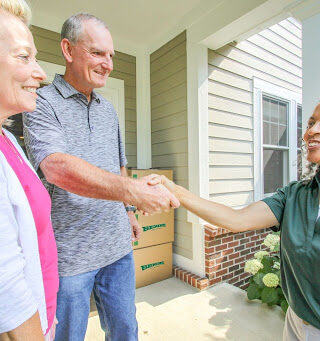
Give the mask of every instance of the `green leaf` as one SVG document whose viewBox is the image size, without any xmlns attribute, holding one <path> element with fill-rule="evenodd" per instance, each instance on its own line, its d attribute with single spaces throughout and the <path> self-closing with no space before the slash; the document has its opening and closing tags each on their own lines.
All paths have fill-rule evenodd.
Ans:
<svg viewBox="0 0 320 341">
<path fill-rule="evenodd" d="M 265 285 L 264 284 L 262 280 L 265 275 L 266 274 L 262 273 L 259 272 L 253 276 L 253 279 L 254 281 L 261 289 L 264 288 Z"/>
<path fill-rule="evenodd" d="M 267 257 L 267 256 L 263 258 L 261 262 L 263 265 L 263 272 L 266 273 L 272 272 L 273 261 L 272 257 Z"/>
<path fill-rule="evenodd" d="M 270 305 L 277 304 L 279 296 L 278 295 L 276 288 L 265 287 L 262 291 L 261 294 L 261 298 L 262 302 L 266 303 Z"/>
<path fill-rule="evenodd" d="M 288 304 L 286 300 L 287 299 L 283 299 L 280 304 L 281 307 L 284 312 L 286 313 L 286 312 L 288 308 Z"/>
<path fill-rule="evenodd" d="M 280 244 L 279 244 L 275 245 L 275 246 L 272 252 L 279 252 L 280 250 Z"/>
<path fill-rule="evenodd" d="M 281 287 L 277 287 L 276 289 L 279 296 L 279 297 L 283 298 L 284 296 L 283 291 Z"/>
<path fill-rule="evenodd" d="M 254 283 L 253 283 L 249 285 L 247 289 L 247 296 L 249 300 L 259 299 L 261 294 L 261 289 L 259 289 L 258 285 Z"/>
</svg>

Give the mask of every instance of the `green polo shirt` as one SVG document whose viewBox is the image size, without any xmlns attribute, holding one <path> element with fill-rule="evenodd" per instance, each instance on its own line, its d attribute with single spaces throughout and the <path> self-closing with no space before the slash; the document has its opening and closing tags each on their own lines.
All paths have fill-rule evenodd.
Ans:
<svg viewBox="0 0 320 341">
<path fill-rule="evenodd" d="M 319 182 L 320 176 L 318 172 L 315 178 L 308 182 L 291 182 L 285 187 L 277 190 L 274 195 L 263 200 L 271 209 L 280 224 L 281 236 L 280 259 L 281 257 L 281 286 L 289 304 L 295 313 L 302 319 L 319 329 L 320 329 L 320 219 L 317 219 L 319 208 Z"/>
</svg>

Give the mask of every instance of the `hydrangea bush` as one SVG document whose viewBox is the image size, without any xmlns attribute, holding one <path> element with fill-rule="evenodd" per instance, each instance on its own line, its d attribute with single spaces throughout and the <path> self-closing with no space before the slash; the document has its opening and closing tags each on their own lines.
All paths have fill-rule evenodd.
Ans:
<svg viewBox="0 0 320 341">
<path fill-rule="evenodd" d="M 282 310 L 286 312 L 288 305 L 283 293 L 280 283 L 280 258 L 279 254 L 280 248 L 280 237 L 279 232 L 275 232 L 268 235 L 265 239 L 263 243 L 265 245 L 269 248 L 272 253 L 265 251 L 260 251 L 254 254 L 254 258 L 246 262 L 244 271 L 252 274 L 253 275 L 249 280 L 249 285 L 247 289 L 247 295 L 249 300 L 259 299 L 270 306 L 275 305 L 281 306 Z"/>
</svg>

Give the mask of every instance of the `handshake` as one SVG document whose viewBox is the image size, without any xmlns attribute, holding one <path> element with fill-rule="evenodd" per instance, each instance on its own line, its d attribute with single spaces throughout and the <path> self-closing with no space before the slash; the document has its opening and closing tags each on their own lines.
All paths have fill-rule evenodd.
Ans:
<svg viewBox="0 0 320 341">
<path fill-rule="evenodd" d="M 131 179 L 128 187 L 129 197 L 127 201 L 129 203 L 136 206 L 138 210 L 142 212 L 147 215 L 150 214 L 150 215 L 162 212 L 168 211 L 172 208 L 177 208 L 181 205 L 175 194 L 176 188 L 179 187 L 163 175 L 152 174 L 136 180 Z"/>
</svg>

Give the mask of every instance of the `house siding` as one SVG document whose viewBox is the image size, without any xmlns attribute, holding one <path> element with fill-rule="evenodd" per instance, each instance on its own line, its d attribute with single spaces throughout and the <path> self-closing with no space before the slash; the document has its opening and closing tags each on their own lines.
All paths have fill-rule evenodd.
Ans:
<svg viewBox="0 0 320 341">
<path fill-rule="evenodd" d="M 253 166 L 254 155 L 253 140 L 253 77 L 257 77 L 266 81 L 296 92 L 302 93 L 301 25 L 293 19 L 289 18 L 237 44 L 229 44 L 215 51 L 208 50 L 208 83 L 209 92 L 208 97 L 209 123 L 209 188 L 210 198 L 218 202 L 236 207 L 250 204 L 253 200 L 254 181 Z"/>
<path fill-rule="evenodd" d="M 174 181 L 188 189 L 188 138 L 187 115 L 187 76 L 186 65 L 187 61 L 186 50 L 186 32 L 185 31 L 151 54 L 150 59 L 151 106 L 151 125 L 152 147 L 152 167 L 157 168 L 168 168 L 173 169 L 174 177 Z M 187 222 L 187 213 L 185 209 L 179 208 L 175 213 L 175 231 L 174 252 L 187 258 L 192 259 L 192 231 L 191 224 Z"/>
<path fill-rule="evenodd" d="M 137 167 L 137 147 L 136 124 L 136 58 L 133 56 L 119 52 L 116 52 L 113 60 L 114 68 L 111 77 L 124 80 L 125 96 L 125 128 L 126 154 L 128 161 L 128 167 Z M 31 27 L 38 53 L 37 56 L 39 60 L 61 65 L 65 64 L 61 53 L 60 44 L 60 34 L 35 26 Z"/>
<path fill-rule="evenodd" d="M 208 111 L 209 151 L 209 192 L 211 200 L 234 207 L 241 207 L 252 203 L 254 199 L 254 160 L 253 85 L 253 76 L 295 92 L 302 93 L 301 26 L 295 19 L 289 18 L 239 43 L 229 44 L 215 51 L 208 50 Z M 220 229 L 213 230 L 208 226 L 205 231 L 205 272 L 210 286 L 225 281 L 245 289 L 250 275 L 244 271 L 245 261 L 253 257 L 254 252 L 266 249 L 262 242 L 270 230 L 252 231 L 228 235 L 228 231 Z"/>
</svg>

